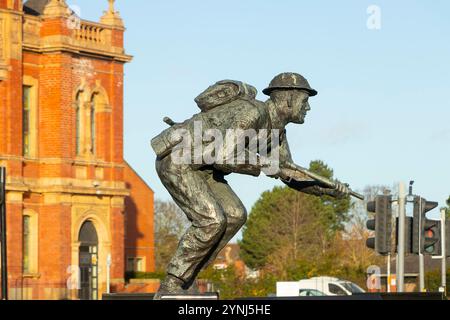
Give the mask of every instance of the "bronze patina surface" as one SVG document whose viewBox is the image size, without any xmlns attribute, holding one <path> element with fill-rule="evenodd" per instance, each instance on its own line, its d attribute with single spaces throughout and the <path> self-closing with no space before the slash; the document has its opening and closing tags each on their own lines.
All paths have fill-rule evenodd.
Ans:
<svg viewBox="0 0 450 320">
<path fill-rule="evenodd" d="M 274 78 L 264 93 L 271 97 L 265 102 L 256 100 L 256 89 L 237 81 L 221 81 L 196 99 L 203 111 L 182 123 L 175 123 L 166 117 L 165 122 L 172 126 L 151 141 L 157 155 L 156 169 L 161 181 L 177 204 L 191 221 L 191 225 L 183 236 L 175 253 L 167 269 L 167 276 L 155 298 L 159 298 L 164 294 L 174 294 L 195 292 L 195 279 L 200 270 L 212 262 L 223 248 L 236 234 L 247 220 L 247 212 L 241 201 L 228 184 L 225 178 L 228 174 L 235 173 L 259 176 L 267 164 L 261 161 L 255 163 L 211 162 L 196 161 L 195 163 L 175 163 L 170 154 L 182 140 L 171 138 L 171 131 L 182 129 L 194 135 L 195 123 L 200 123 L 203 131 L 210 129 L 215 129 L 224 134 L 230 129 L 243 130 L 253 129 L 257 132 L 264 130 L 270 132 L 277 130 L 281 133 L 277 142 L 269 142 L 269 156 L 275 149 L 278 154 L 277 164 L 280 169 L 267 175 L 280 179 L 290 187 L 298 191 L 319 196 L 324 194 L 336 197 L 345 197 L 351 192 L 345 184 L 335 183 L 327 185 L 300 172 L 296 172 L 287 140 L 285 126 L 290 123 L 304 124 L 306 113 L 310 110 L 309 98 L 318 94 L 303 76 L 295 73 L 282 73 Z M 212 141 L 201 140 L 202 145 Z M 213 106 L 215 101 L 220 101 L 217 106 Z M 258 155 L 262 150 L 254 150 Z M 234 90 L 227 87 L 233 85 Z"/>
</svg>

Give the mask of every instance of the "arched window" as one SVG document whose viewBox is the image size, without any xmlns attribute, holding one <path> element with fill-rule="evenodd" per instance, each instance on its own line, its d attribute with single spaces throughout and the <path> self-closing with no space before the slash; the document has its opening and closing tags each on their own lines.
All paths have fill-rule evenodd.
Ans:
<svg viewBox="0 0 450 320">
<path fill-rule="evenodd" d="M 98 258 L 99 254 L 98 249 L 98 237 L 96 229 L 94 225 L 91 221 L 86 221 L 82 226 L 79 232 L 79 239 L 80 244 L 79 251 L 80 284 L 79 297 L 82 300 L 98 300 L 98 276 L 99 272 L 98 267 Z"/>
<path fill-rule="evenodd" d="M 76 97 L 76 147 L 76 155 L 80 155 L 82 151 L 81 142 L 81 132 L 82 124 L 81 126 L 82 116 L 82 110 L 81 93 L 79 92 Z"/>
<path fill-rule="evenodd" d="M 31 86 L 23 86 L 23 121 L 22 125 L 23 143 L 23 156 L 29 156 L 31 152 L 30 153 L 31 130 L 30 126 L 31 122 Z"/>
<path fill-rule="evenodd" d="M 92 158 L 98 153 L 98 134 L 98 130 L 101 126 L 99 114 L 105 112 L 104 110 L 108 107 L 108 99 L 106 91 L 98 82 L 92 90 L 84 84 L 81 85 L 74 96 L 74 101 L 73 105 L 76 113 L 75 134 L 76 155 L 80 157 Z"/>
<path fill-rule="evenodd" d="M 91 221 L 85 221 L 79 231 L 79 240 L 82 245 L 83 245 L 90 246 L 88 245 L 97 246 L 98 244 L 98 237 L 96 229 L 94 225 Z"/>
<path fill-rule="evenodd" d="M 95 94 L 91 102 L 90 115 L 90 134 L 91 142 L 90 140 L 91 149 L 91 153 L 94 154 L 96 153 L 96 115 L 95 117 L 96 111 L 96 99 L 97 95 Z"/>
<path fill-rule="evenodd" d="M 37 157 L 37 133 L 38 129 L 37 124 L 38 121 L 37 116 L 38 81 L 30 76 L 23 76 L 22 107 L 22 152 L 23 156 L 28 157 Z"/>
<path fill-rule="evenodd" d="M 95 103 L 93 100 L 91 108 L 91 150 L 92 154 L 95 154 L 96 145 L 95 140 L 96 133 L 95 124 Z"/>
</svg>

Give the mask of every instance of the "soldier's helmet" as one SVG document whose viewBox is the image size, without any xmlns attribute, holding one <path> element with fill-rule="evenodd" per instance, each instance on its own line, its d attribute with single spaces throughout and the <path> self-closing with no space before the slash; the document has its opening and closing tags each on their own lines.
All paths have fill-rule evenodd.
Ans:
<svg viewBox="0 0 450 320">
<path fill-rule="evenodd" d="M 270 95 L 272 91 L 279 89 L 283 89 L 290 90 L 295 89 L 304 90 L 308 92 L 310 96 L 314 96 L 319 93 L 311 87 L 306 79 L 302 75 L 295 73 L 281 73 L 274 78 L 271 82 L 268 88 L 264 89 L 263 94 Z"/>
</svg>

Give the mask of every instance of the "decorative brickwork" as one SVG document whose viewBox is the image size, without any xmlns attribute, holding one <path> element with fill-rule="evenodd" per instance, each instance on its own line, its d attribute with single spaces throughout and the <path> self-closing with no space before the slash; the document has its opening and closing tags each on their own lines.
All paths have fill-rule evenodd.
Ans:
<svg viewBox="0 0 450 320">
<path fill-rule="evenodd" d="M 132 60 L 123 49 L 123 23 L 110 1 L 110 9 L 99 23 L 81 20 L 79 24 L 70 23 L 71 13 L 64 0 L 48 0 L 42 13 L 30 14 L 22 10 L 22 1 L 0 0 L 0 137 L 0 165 L 7 168 L 7 197 L 9 289 L 11 299 L 77 299 L 79 295 L 74 278 L 80 257 L 79 230 L 84 222 L 92 221 L 98 235 L 97 254 L 99 299 L 106 290 L 107 258 L 111 254 L 111 283 L 114 290 L 124 289 L 124 275 L 127 255 L 133 254 L 146 259 L 145 271 L 154 271 L 153 234 L 153 192 L 126 163 L 123 156 L 123 64 Z M 23 217 L 32 211 L 33 237 L 39 239 L 28 248 L 27 264 L 32 266 L 29 273 L 24 273 L 23 238 Z M 23 85 L 28 87 L 29 111 L 26 124 L 23 116 Z M 24 155 L 23 129 L 25 125 L 30 129 L 28 152 Z M 82 97 L 80 107 L 83 111 L 77 117 L 77 96 Z M 77 152 L 77 142 L 82 144 L 82 152 Z M 126 220 L 134 223 L 126 224 Z"/>
</svg>

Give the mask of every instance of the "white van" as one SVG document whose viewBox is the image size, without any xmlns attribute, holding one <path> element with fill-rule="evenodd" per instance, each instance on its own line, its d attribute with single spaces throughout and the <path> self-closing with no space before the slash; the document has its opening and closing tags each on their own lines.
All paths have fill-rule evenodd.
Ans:
<svg viewBox="0 0 450 320">
<path fill-rule="evenodd" d="M 357 285 L 349 281 L 339 279 L 330 277 L 314 277 L 314 278 L 302 280 L 295 282 L 277 282 L 277 297 L 287 297 L 310 296 L 340 296 L 364 293 L 365 291 Z"/>
</svg>

